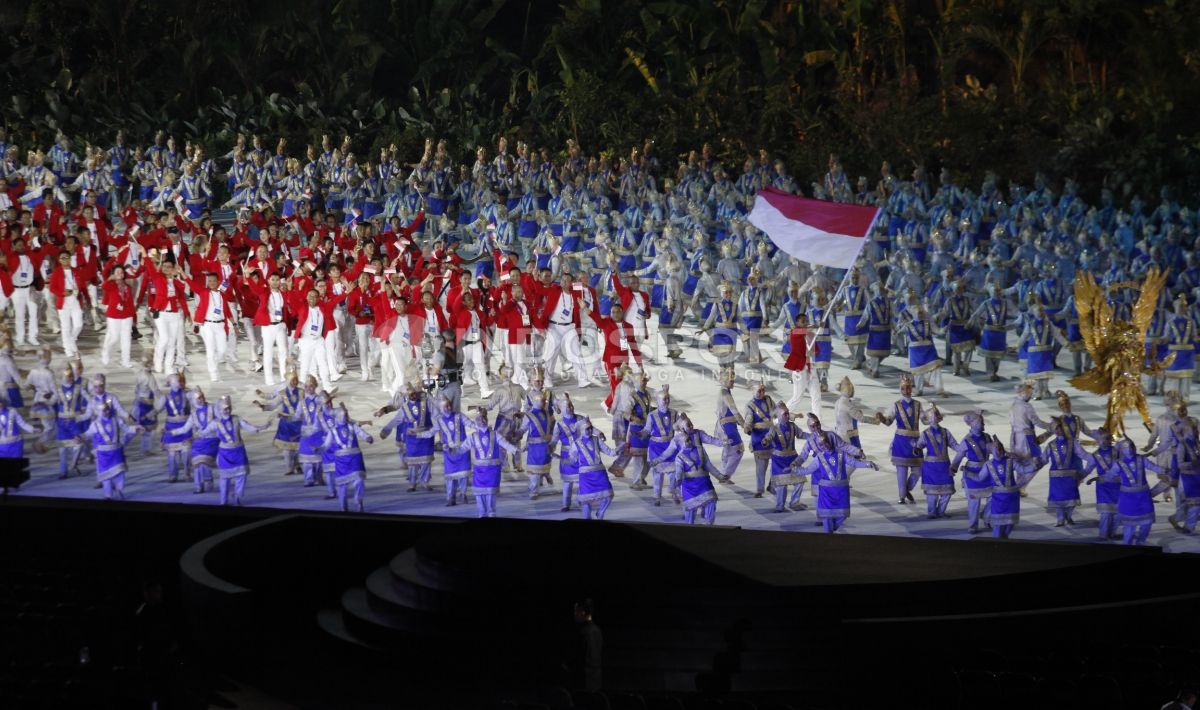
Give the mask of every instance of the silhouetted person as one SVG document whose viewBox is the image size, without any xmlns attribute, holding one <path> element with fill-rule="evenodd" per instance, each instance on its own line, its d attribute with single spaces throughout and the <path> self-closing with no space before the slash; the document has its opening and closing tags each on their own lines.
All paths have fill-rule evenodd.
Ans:
<svg viewBox="0 0 1200 710">
<path fill-rule="evenodd" d="M 575 603 L 574 614 L 580 637 L 579 667 L 582 671 L 582 687 L 589 692 L 599 692 L 601 688 L 603 637 L 601 631 L 593 619 L 593 605 L 590 598 Z"/>
</svg>

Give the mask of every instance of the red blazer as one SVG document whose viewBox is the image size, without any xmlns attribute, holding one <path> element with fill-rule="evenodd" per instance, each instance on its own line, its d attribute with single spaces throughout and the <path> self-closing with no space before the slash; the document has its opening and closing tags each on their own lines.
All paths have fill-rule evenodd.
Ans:
<svg viewBox="0 0 1200 710">
<path fill-rule="evenodd" d="M 6 297 L 11 297 L 14 290 L 13 277 L 20 267 L 20 255 L 8 250 L 12 241 L 5 241 L 2 248 L 6 251 L 4 260 L 0 262 L 0 287 Z M 25 255 L 30 261 L 32 270 L 30 276 L 34 279 L 31 286 L 37 284 L 42 261 L 42 254 L 40 250 L 32 252 L 27 249 Z"/>
<path fill-rule="evenodd" d="M 187 281 L 189 287 L 197 297 L 197 304 L 193 316 L 194 322 L 198 324 L 203 323 L 209 320 L 211 291 L 204 285 L 204 280 L 200 278 Z M 222 300 L 223 319 L 227 330 L 229 321 L 233 316 L 233 310 L 230 304 L 234 299 L 232 289 L 218 290 Z"/>
<path fill-rule="evenodd" d="M 645 291 L 634 291 L 625 286 L 621 281 L 618 273 L 612 273 L 612 281 L 623 308 L 627 313 L 635 293 L 640 294 L 647 311 L 644 319 L 648 321 L 650 317 L 651 303 L 649 296 Z"/>
<path fill-rule="evenodd" d="M 185 294 L 185 284 L 183 280 L 174 277 L 170 280 L 174 283 L 174 299 L 168 299 L 168 279 L 154 266 L 153 262 L 147 261 L 146 266 L 146 277 L 143 281 L 143 296 L 148 288 L 153 290 L 149 300 L 149 306 L 152 310 L 161 311 L 172 311 L 187 314 L 187 304 Z"/>
<path fill-rule="evenodd" d="M 270 289 L 269 285 L 263 280 L 256 282 L 248 279 L 245 283 L 245 290 L 253 293 L 256 299 L 253 311 L 253 324 L 257 326 L 268 326 L 272 324 L 271 314 L 269 313 Z M 280 318 L 281 322 L 287 321 L 291 313 L 291 307 L 289 294 L 281 289 L 282 311 Z M 250 312 L 243 308 L 243 313 Z"/>
<path fill-rule="evenodd" d="M 471 323 L 471 312 L 477 313 L 479 322 L 481 343 L 486 337 L 487 329 L 491 324 L 490 318 L 478 304 L 472 309 L 460 308 L 453 310 L 450 320 L 455 333 L 456 344 L 461 346 Z"/>
<path fill-rule="evenodd" d="M 526 312 L 528 316 L 528 323 L 524 322 L 517 303 L 510 299 L 500 308 L 495 317 L 494 322 L 498 328 L 503 328 L 507 330 L 507 342 L 513 345 L 529 343 L 534 324 L 534 320 L 537 316 L 533 309 L 526 306 Z"/>
<path fill-rule="evenodd" d="M 786 369 L 793 371 L 802 371 L 808 368 L 808 345 L 806 337 L 807 333 L 807 328 L 795 327 L 791 329 L 789 337 L 790 350 L 788 357 L 784 365 Z"/>
<path fill-rule="evenodd" d="M 414 302 L 408 309 L 409 313 L 420 323 L 421 332 L 423 332 L 426 324 L 426 308 L 421 302 Z M 440 305 L 435 301 L 432 307 L 438 324 L 438 329 L 440 333 L 448 328 L 448 320 Z"/>
<path fill-rule="evenodd" d="M 119 319 L 130 318 L 136 316 L 136 306 L 134 300 L 134 288 L 128 285 L 110 280 L 105 280 L 103 287 L 103 293 L 102 302 L 105 307 L 105 314 L 107 318 Z"/>
<path fill-rule="evenodd" d="M 55 304 L 57 309 L 61 309 L 66 297 L 65 272 L 62 266 L 58 265 L 52 273 L 50 278 L 49 287 L 50 292 L 55 295 Z M 87 304 L 86 273 L 80 268 L 73 269 L 76 289 L 74 295 L 78 296 L 81 304 Z"/>
<path fill-rule="evenodd" d="M 329 297 L 316 305 L 323 315 L 322 338 L 337 326 L 333 314 L 334 309 L 348 297 L 346 293 L 335 296 Z M 309 314 L 310 308 L 306 300 L 293 306 L 297 321 L 292 337 L 299 339 L 304 335 L 303 331 Z"/>
<path fill-rule="evenodd" d="M 276 262 L 269 257 L 266 261 L 259 260 L 256 256 L 246 261 L 246 266 L 252 270 L 258 270 L 261 274 L 264 283 L 267 278 L 277 270 Z"/>
<path fill-rule="evenodd" d="M 610 318 L 603 317 L 596 308 L 591 311 L 592 319 L 604 334 L 604 358 L 607 363 L 619 359 L 623 359 L 626 355 L 620 344 L 620 333 L 623 332 L 631 354 L 638 363 L 642 362 L 640 354 L 632 325 L 623 321 L 617 322 Z"/>
<path fill-rule="evenodd" d="M 96 229 L 96 234 L 99 244 L 100 254 L 100 258 L 106 258 L 111 247 L 107 224 L 103 220 L 96 218 L 93 223 Z M 75 220 L 77 225 L 86 227 L 87 223 L 81 215 Z"/>
<path fill-rule="evenodd" d="M 563 290 L 560 286 L 555 285 L 544 293 L 540 303 L 538 322 L 539 328 L 547 328 L 552 320 L 561 321 L 563 316 L 557 310 Z M 579 329 L 581 323 L 581 314 L 584 308 L 580 296 L 580 292 L 572 289 L 565 292 L 573 302 L 571 319 L 574 326 Z"/>
<path fill-rule="evenodd" d="M 119 265 L 125 267 L 126 278 L 136 278 L 142 275 L 145 270 L 145 261 L 137 252 L 136 246 L 127 242 L 118 248 L 113 255 L 104 266 L 103 273 L 106 277 L 114 267 Z M 137 266 L 134 267 L 127 263 L 131 250 L 137 261 Z"/>
<path fill-rule="evenodd" d="M 374 322 L 375 294 L 373 289 L 364 290 L 356 286 L 349 293 L 347 301 L 347 312 L 354 317 L 356 325 L 367 325 Z"/>
</svg>

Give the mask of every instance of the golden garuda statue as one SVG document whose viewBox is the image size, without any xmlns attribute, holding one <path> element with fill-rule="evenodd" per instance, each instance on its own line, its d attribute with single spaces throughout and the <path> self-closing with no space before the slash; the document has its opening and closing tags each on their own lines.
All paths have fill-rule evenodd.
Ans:
<svg viewBox="0 0 1200 710">
<path fill-rule="evenodd" d="M 1124 434 L 1123 416 L 1136 407 L 1148 429 L 1152 424 L 1141 382 L 1142 374 L 1157 374 L 1170 365 L 1175 355 L 1171 354 L 1161 361 L 1151 360 L 1147 366 L 1144 345 L 1144 336 L 1153 316 L 1159 296 L 1166 282 L 1167 274 L 1153 267 L 1148 272 L 1132 311 L 1132 321 L 1116 320 L 1103 288 L 1098 285 L 1090 272 L 1079 271 L 1075 279 L 1074 290 L 1080 330 L 1085 346 L 1093 361 L 1093 368 L 1068 380 L 1071 385 L 1085 391 L 1108 396 L 1105 429 L 1117 438 Z"/>
</svg>

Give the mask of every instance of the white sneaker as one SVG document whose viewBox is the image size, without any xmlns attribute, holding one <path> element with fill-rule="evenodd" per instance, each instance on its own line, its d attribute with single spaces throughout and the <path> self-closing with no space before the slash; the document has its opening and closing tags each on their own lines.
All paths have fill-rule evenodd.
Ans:
<svg viewBox="0 0 1200 710">
<path fill-rule="evenodd" d="M 33 339 L 32 339 L 28 341 L 28 345 L 31 347 L 41 347 L 41 345 L 40 341 Z"/>
<path fill-rule="evenodd" d="M 367 374 L 362 374 L 360 378 L 360 381 L 365 382 L 369 381 L 369 375 Z"/>
<path fill-rule="evenodd" d="M 341 373 L 336 373 L 331 376 L 331 381 L 336 382 L 343 378 L 343 374 Z"/>
</svg>

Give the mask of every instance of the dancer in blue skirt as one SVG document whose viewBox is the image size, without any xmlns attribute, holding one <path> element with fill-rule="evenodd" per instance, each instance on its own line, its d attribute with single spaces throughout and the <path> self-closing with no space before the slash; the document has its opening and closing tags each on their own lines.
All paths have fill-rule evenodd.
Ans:
<svg viewBox="0 0 1200 710">
<path fill-rule="evenodd" d="M 217 415 L 202 432 L 206 435 L 215 433 L 219 443 L 216 469 L 217 469 L 220 504 L 224 506 L 232 503 L 237 506 L 243 505 L 243 501 L 246 478 L 250 471 L 250 465 L 243 437 L 243 432 L 257 433 L 266 429 L 267 425 L 256 425 L 233 413 L 230 396 L 224 396 L 219 400 Z M 232 502 L 230 498 L 231 485 L 233 489 Z"/>
<path fill-rule="evenodd" d="M 892 319 L 891 304 L 883 295 L 883 286 L 878 280 L 870 283 L 871 298 L 866 307 L 865 319 L 867 323 L 867 339 L 865 350 L 867 375 L 877 378 L 881 361 L 892 353 Z"/>
<path fill-rule="evenodd" d="M 992 437 L 990 457 L 983 470 L 983 474 L 991 478 L 992 490 L 989 515 L 994 538 L 1007 539 L 1019 521 L 1020 511 L 1021 490 L 1036 474 L 1037 461 L 1018 461 L 1015 457 L 1008 454 L 998 437 Z"/>
<path fill-rule="evenodd" d="M 944 395 L 941 370 L 944 362 L 937 352 L 934 337 L 933 323 L 923 305 L 918 305 L 913 317 L 904 328 L 908 346 L 909 372 L 915 381 L 917 396 L 921 396 L 926 386 L 932 387 L 937 395 Z"/>
<path fill-rule="evenodd" d="M 799 475 L 812 475 L 817 487 L 817 517 L 828 534 L 839 530 L 850 515 L 849 477 L 853 470 L 863 468 L 878 470 L 878 465 L 872 461 L 854 458 L 839 449 L 831 432 L 824 432 L 816 438 L 816 454 L 799 471 Z"/>
<path fill-rule="evenodd" d="M 435 424 L 442 445 L 443 473 L 446 496 L 445 506 L 454 506 L 461 500 L 466 503 L 466 484 L 470 469 L 470 453 L 458 448 L 466 441 L 468 429 L 468 421 L 465 415 L 455 409 L 453 400 L 448 396 L 442 396 L 440 411 Z"/>
<path fill-rule="evenodd" d="M 1080 503 L 1079 490 L 1079 483 L 1082 478 L 1083 462 L 1078 450 L 1079 446 L 1077 439 L 1072 436 L 1064 420 L 1060 417 L 1052 417 L 1051 432 L 1053 436 L 1052 440 L 1042 447 L 1042 462 L 1049 465 L 1049 484 L 1047 506 L 1056 516 L 1056 527 L 1075 524 L 1072 513 Z"/>
<path fill-rule="evenodd" d="M 877 424 L 890 425 L 895 424 L 896 430 L 891 443 L 891 459 L 896 471 L 898 502 L 904 504 L 916 502 L 911 493 L 918 479 L 921 461 L 920 451 L 917 445 L 920 437 L 919 425 L 921 421 L 921 404 L 912 398 L 914 386 L 913 377 L 907 373 L 902 373 L 900 387 L 901 399 L 895 402 L 890 414 L 876 413 Z"/>
<path fill-rule="evenodd" d="M 193 494 L 202 494 L 213 479 L 213 469 L 216 465 L 219 451 L 219 438 L 214 431 L 210 431 L 210 425 L 219 417 L 215 407 L 208 404 L 203 392 L 198 386 L 194 391 L 189 418 L 175 430 L 178 435 L 187 435 L 191 440 L 189 458 L 194 486 Z"/>
<path fill-rule="evenodd" d="M 305 488 L 318 485 L 322 480 L 321 470 L 322 458 L 321 449 L 324 439 L 324 432 L 322 426 L 322 401 L 318 394 L 318 381 L 314 375 L 308 375 L 305 380 L 300 407 L 300 430 L 298 439 L 297 462 L 303 474 Z"/>
<path fill-rule="evenodd" d="M 1175 355 L 1165 372 L 1166 383 L 1164 389 L 1177 392 L 1181 401 L 1186 402 L 1190 395 L 1190 384 L 1195 372 L 1195 344 L 1198 338 L 1196 325 L 1189 314 L 1186 296 L 1182 294 L 1174 302 L 1174 313 L 1166 322 L 1164 330 L 1164 338 L 1168 353 Z"/>
<path fill-rule="evenodd" d="M 1068 345 L 1066 338 L 1052 320 L 1045 306 L 1039 303 L 1033 307 L 1033 317 L 1026 320 L 1024 329 L 1018 342 L 1026 350 L 1026 379 L 1034 384 L 1034 399 L 1042 399 L 1049 394 L 1048 384 L 1055 370 L 1055 357 L 1058 346 Z"/>
<path fill-rule="evenodd" d="M 187 470 L 191 449 L 191 435 L 185 430 L 180 430 L 191 416 L 193 410 L 191 401 L 184 387 L 182 376 L 176 373 L 167 377 L 167 391 L 160 395 L 154 411 L 165 413 L 166 417 L 160 439 L 161 445 L 167 456 L 168 482 L 177 482 L 180 473 Z"/>
<path fill-rule="evenodd" d="M 1096 485 L 1096 509 L 1099 515 L 1098 535 L 1100 540 L 1105 541 L 1116 535 L 1116 520 L 1120 490 L 1120 471 L 1118 465 L 1119 455 L 1115 449 L 1112 433 L 1102 428 L 1091 432 L 1098 445 L 1097 449 L 1093 454 L 1080 450 L 1079 453 L 1084 462 L 1083 476 L 1094 473 L 1095 477 L 1087 480 L 1087 485 Z"/>
<path fill-rule="evenodd" d="M 718 497 L 710 476 L 722 477 L 722 473 L 710 460 L 703 448 L 707 434 L 694 430 L 694 426 L 687 416 L 682 414 L 676 425 L 676 438 L 673 444 L 677 449 L 675 456 L 675 480 L 679 486 L 684 510 L 684 522 L 689 525 L 695 523 L 697 510 L 705 524 L 712 525 L 715 521 L 716 508 Z"/>
<path fill-rule="evenodd" d="M 564 393 L 558 403 L 558 413 L 549 437 L 551 449 L 557 448 L 560 453 L 570 451 L 576 434 L 576 424 L 578 420 L 570 396 Z M 574 489 L 577 487 L 579 478 L 577 466 L 572 462 L 569 456 L 559 456 L 560 463 L 559 472 L 562 485 L 562 506 L 559 512 L 568 512 L 571 507 Z"/>
<path fill-rule="evenodd" d="M 475 497 L 479 518 L 496 517 L 496 497 L 499 491 L 503 450 L 515 455 L 520 450 L 488 425 L 487 409 L 477 408 L 471 423 L 471 430 L 465 442 L 454 448 L 456 452 L 469 452 L 471 459 L 471 475 L 468 492 Z"/>
<path fill-rule="evenodd" d="M 292 475 L 299 472 L 298 454 L 304 419 L 302 406 L 304 395 L 299 386 L 299 377 L 297 372 L 293 369 L 288 372 L 286 384 L 274 392 L 265 394 L 266 402 L 254 402 L 264 411 L 278 411 L 277 428 L 273 444 L 283 455 L 285 475 Z M 264 396 L 264 392 L 258 389 L 257 394 Z"/>
<path fill-rule="evenodd" d="M 62 382 L 54 396 L 53 406 L 55 413 L 55 437 L 59 447 L 59 479 L 65 479 L 72 470 L 79 475 L 78 463 L 83 449 L 83 432 L 88 427 L 86 413 L 88 404 L 84 385 L 72 363 L 64 366 Z"/>
<path fill-rule="evenodd" d="M 963 416 L 970 430 L 959 443 L 955 456 L 950 468 L 952 474 L 958 473 L 961 465 L 963 469 L 962 478 L 968 500 L 968 532 L 974 534 L 978 532 L 981 519 L 986 520 L 988 506 L 993 490 L 992 480 L 983 471 L 988 458 L 990 438 L 984 431 L 985 425 L 982 412 L 971 412 Z"/>
<path fill-rule="evenodd" d="M 1001 287 L 995 283 L 989 283 L 987 288 L 989 297 L 982 302 L 972 315 L 971 322 L 980 332 L 978 351 L 985 360 L 987 367 L 989 381 L 994 382 L 1001 380 L 998 372 L 1000 363 L 1007 354 L 1007 333 L 1011 326 L 1009 317 L 1007 300 L 1002 297 Z"/>
<path fill-rule="evenodd" d="M 1155 518 L 1153 497 L 1169 487 L 1169 483 L 1162 480 L 1151 488 L 1145 472 L 1163 473 L 1162 469 L 1147 457 L 1139 454 L 1133 442 L 1126 437 L 1117 446 L 1118 457 L 1117 466 L 1120 486 L 1117 507 L 1117 519 L 1123 530 L 1123 542 L 1127 545 L 1145 545 Z"/>
<path fill-rule="evenodd" d="M 22 436 L 22 432 L 30 434 L 41 433 L 41 428 L 25 421 L 16 408 L 10 407 L 6 396 L 0 393 L 0 458 L 9 459 L 18 459 L 24 457 L 24 442 Z"/>
<path fill-rule="evenodd" d="M 526 396 L 526 410 L 523 415 L 524 441 L 520 448 L 525 454 L 525 470 L 529 478 L 528 489 L 530 500 L 537 500 L 542 479 L 547 477 L 551 486 L 550 471 L 552 460 L 550 435 L 553 423 L 548 411 L 550 393 L 546 390 L 540 390 L 537 396 Z"/>
<path fill-rule="evenodd" d="M 576 424 L 576 434 L 570 450 L 561 454 L 571 458 L 579 473 L 579 491 L 576 498 L 580 502 L 584 519 L 591 520 L 595 510 L 595 519 L 602 520 L 615 494 L 606 468 L 601 457 L 601 453 L 616 457 L 621 449 L 611 447 L 606 443 L 604 434 L 595 430 L 589 417 L 583 416 Z"/>
<path fill-rule="evenodd" d="M 333 452 L 335 467 L 332 477 L 332 484 L 335 489 L 340 508 L 344 512 L 349 511 L 348 488 L 353 485 L 355 508 L 358 512 L 364 512 L 366 467 L 360 445 L 360 440 L 373 445 L 374 439 L 357 423 L 350 419 L 344 404 L 334 408 L 334 420 L 332 426 L 327 428 L 323 448 Z"/>
<path fill-rule="evenodd" d="M 95 458 L 97 480 L 101 484 L 105 500 L 112 500 L 114 496 L 124 499 L 124 484 L 127 467 L 124 448 L 136 435 L 141 429 L 137 426 L 130 427 L 110 402 L 105 401 L 94 410 L 92 418 L 86 429 L 81 432 L 82 436 L 90 437 Z"/>
<path fill-rule="evenodd" d="M 152 430 L 157 424 L 156 400 L 161 395 L 153 371 L 153 353 L 147 353 L 139 367 L 136 377 L 132 407 L 132 416 L 134 423 L 142 427 L 140 452 L 144 456 L 149 455 L 151 451 L 150 443 Z"/>
<path fill-rule="evenodd" d="M 927 500 L 927 517 L 931 519 L 948 517 L 947 508 L 950 499 L 955 490 L 954 482 L 949 455 L 958 448 L 958 443 L 948 429 L 941 426 L 943 416 L 936 406 L 931 403 L 924 419 L 928 425 L 919 438 L 917 448 L 921 455 L 921 484 Z"/>
<path fill-rule="evenodd" d="M 807 510 L 807 505 L 799 500 L 808 477 L 792 465 L 797 461 L 798 452 L 795 447 L 796 438 L 805 435 L 792 420 L 786 405 L 778 404 L 774 409 L 775 418 L 764 440 L 773 446 L 770 460 L 771 468 L 771 485 L 774 491 L 776 500 L 774 512 L 780 513 L 785 512 L 785 505 L 793 511 Z M 789 501 L 787 494 L 789 485 L 794 487 Z"/>
</svg>

